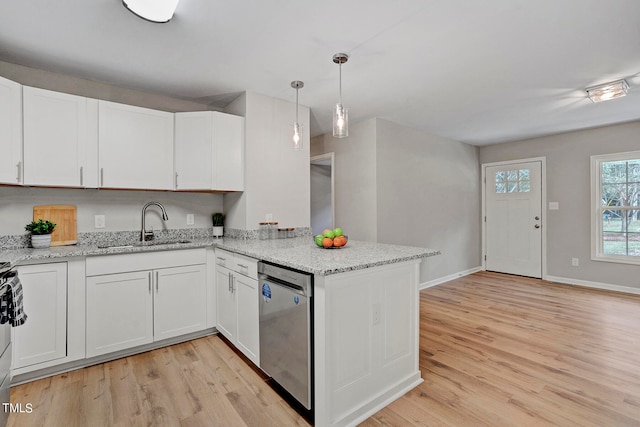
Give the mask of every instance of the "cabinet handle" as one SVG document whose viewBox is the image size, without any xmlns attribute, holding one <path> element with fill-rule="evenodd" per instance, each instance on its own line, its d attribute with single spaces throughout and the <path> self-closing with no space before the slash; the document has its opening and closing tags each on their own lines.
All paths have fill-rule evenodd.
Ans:
<svg viewBox="0 0 640 427">
<path fill-rule="evenodd" d="M 159 289 L 159 273 L 160 272 L 156 271 L 156 293 L 158 293 Z"/>
<path fill-rule="evenodd" d="M 222 261 L 226 261 L 226 259 L 221 257 L 218 257 L 218 259 Z"/>
<path fill-rule="evenodd" d="M 104 185 L 104 168 L 100 168 L 100 186 L 103 187 Z"/>
<path fill-rule="evenodd" d="M 232 294 L 235 293 L 235 276 L 232 276 L 232 281 L 231 292 Z"/>
<path fill-rule="evenodd" d="M 230 273 L 228 276 L 228 291 L 231 292 L 231 288 L 232 284 L 231 286 L 232 275 Z"/>
<path fill-rule="evenodd" d="M 175 176 L 175 187 L 177 190 L 178 186 L 178 174 L 176 171 Z"/>
<path fill-rule="evenodd" d="M 248 266 L 246 265 L 238 264 L 239 267 L 246 269 L 248 269 Z"/>
<path fill-rule="evenodd" d="M 150 271 L 148 274 L 148 280 L 149 294 L 151 294 L 152 290 L 152 274 Z"/>
<path fill-rule="evenodd" d="M 81 186 L 85 185 L 83 183 L 83 166 L 81 166 L 80 169 L 80 186 Z"/>
<path fill-rule="evenodd" d="M 20 160 L 17 164 L 17 179 L 16 179 L 19 184 L 21 181 L 21 177 L 22 173 L 21 172 L 22 167 L 22 163 Z"/>
</svg>

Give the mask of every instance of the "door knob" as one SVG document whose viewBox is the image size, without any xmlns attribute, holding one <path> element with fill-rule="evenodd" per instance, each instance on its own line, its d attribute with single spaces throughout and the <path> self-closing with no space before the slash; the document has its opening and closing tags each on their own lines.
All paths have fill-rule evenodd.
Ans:
<svg viewBox="0 0 640 427">
<path fill-rule="evenodd" d="M 538 228 L 539 230 L 540 226 L 539 224 L 535 224 L 534 226 L 537 230 Z"/>
<path fill-rule="evenodd" d="M 539 216 L 534 216 L 536 217 L 533 219 L 538 220 L 540 219 Z"/>
</svg>

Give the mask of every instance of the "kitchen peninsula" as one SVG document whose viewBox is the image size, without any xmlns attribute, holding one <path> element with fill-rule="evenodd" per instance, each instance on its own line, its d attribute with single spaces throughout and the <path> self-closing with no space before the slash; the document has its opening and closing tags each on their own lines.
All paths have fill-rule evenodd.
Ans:
<svg viewBox="0 0 640 427">
<path fill-rule="evenodd" d="M 419 345 L 419 265 L 422 258 L 437 255 L 439 251 L 422 248 L 364 242 L 351 240 L 345 247 L 338 249 L 317 248 L 310 238 L 300 237 L 280 240 L 198 239 L 170 244 L 106 247 L 84 244 L 46 249 L 0 249 L 0 258 L 18 264 L 26 262 L 50 262 L 67 258 L 88 259 L 95 256 L 146 253 L 214 247 L 259 260 L 310 273 L 314 278 L 313 300 L 314 338 L 314 390 L 315 424 L 319 426 L 340 425 L 355 425 L 422 382 L 418 365 Z"/>
</svg>

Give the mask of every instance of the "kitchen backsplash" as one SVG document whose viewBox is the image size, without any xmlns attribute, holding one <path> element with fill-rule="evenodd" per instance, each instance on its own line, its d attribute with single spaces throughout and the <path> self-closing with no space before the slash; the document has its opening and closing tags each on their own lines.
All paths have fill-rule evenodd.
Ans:
<svg viewBox="0 0 640 427">
<path fill-rule="evenodd" d="M 78 245 L 94 245 L 101 246 L 130 244 L 140 240 L 140 230 L 134 231 L 96 232 L 82 232 L 78 233 Z M 213 231 L 211 227 L 206 228 L 192 228 L 159 230 L 155 231 L 155 240 L 190 240 L 208 238 L 213 237 Z M 13 248 L 25 248 L 30 246 L 30 236 L 28 232 L 20 235 L 0 235 L 0 248 L 8 249 Z M 258 230 L 246 230 L 225 228 L 225 237 L 236 239 L 258 239 Z M 295 229 L 295 237 L 312 236 L 311 227 L 300 227 Z"/>
</svg>

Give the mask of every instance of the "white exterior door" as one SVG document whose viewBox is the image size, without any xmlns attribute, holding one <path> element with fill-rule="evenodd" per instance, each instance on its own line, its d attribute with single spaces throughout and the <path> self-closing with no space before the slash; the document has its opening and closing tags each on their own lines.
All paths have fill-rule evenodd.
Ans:
<svg viewBox="0 0 640 427">
<path fill-rule="evenodd" d="M 485 266 L 487 270 L 538 278 L 542 278 L 542 161 L 532 161 L 534 162 L 502 164 L 498 166 L 487 166 L 485 170 L 485 219 L 486 223 L 485 246 Z"/>
</svg>

